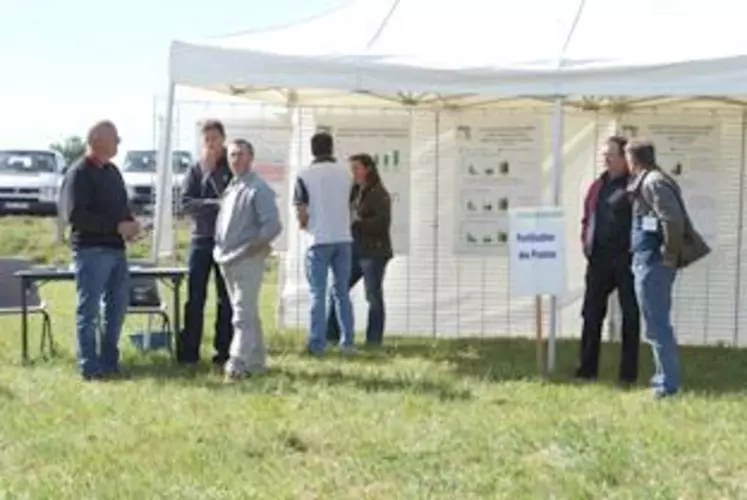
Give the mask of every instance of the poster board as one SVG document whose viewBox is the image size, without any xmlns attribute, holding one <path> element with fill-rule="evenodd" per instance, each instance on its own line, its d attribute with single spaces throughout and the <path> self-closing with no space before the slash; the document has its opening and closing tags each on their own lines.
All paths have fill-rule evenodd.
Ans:
<svg viewBox="0 0 747 500">
<path fill-rule="evenodd" d="M 462 255 L 505 256 L 508 250 L 509 211 L 515 208 L 537 205 L 541 198 L 541 167 L 543 156 L 543 141 L 541 121 L 537 117 L 523 116 L 508 116 L 472 123 L 461 123 L 456 129 L 457 162 L 455 188 L 456 207 L 454 221 L 455 254 Z"/>
</svg>

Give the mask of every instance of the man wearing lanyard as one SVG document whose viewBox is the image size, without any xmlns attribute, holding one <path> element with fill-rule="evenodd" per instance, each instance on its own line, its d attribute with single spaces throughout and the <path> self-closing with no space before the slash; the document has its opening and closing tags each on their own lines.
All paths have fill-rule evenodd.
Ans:
<svg viewBox="0 0 747 500">
<path fill-rule="evenodd" d="M 661 398 L 673 395 L 680 389 L 680 373 L 678 347 L 670 316 L 672 305 L 672 288 L 683 250 L 687 225 L 687 217 L 679 186 L 656 165 L 655 149 L 652 142 L 641 139 L 629 141 L 625 149 L 626 159 L 634 178 L 628 189 L 633 196 L 633 224 L 631 236 L 631 244 L 633 256 L 632 265 L 636 293 L 646 329 L 646 340 L 652 346 L 655 374 L 651 381 L 654 397 Z"/>
<path fill-rule="evenodd" d="M 185 306 L 185 325 L 179 336 L 176 359 L 183 364 L 197 364 L 200 359 L 200 349 L 203 333 L 204 309 L 209 278 L 212 269 L 216 288 L 217 307 L 215 327 L 213 364 L 220 368 L 228 360 L 232 334 L 231 319 L 232 311 L 224 281 L 213 258 L 215 227 L 221 196 L 232 178 L 225 151 L 225 128 L 219 120 L 207 120 L 201 130 L 203 149 L 201 161 L 191 168 L 185 178 L 181 193 L 181 200 L 184 212 L 193 218 L 193 222 L 188 260 L 188 299 Z"/>
</svg>

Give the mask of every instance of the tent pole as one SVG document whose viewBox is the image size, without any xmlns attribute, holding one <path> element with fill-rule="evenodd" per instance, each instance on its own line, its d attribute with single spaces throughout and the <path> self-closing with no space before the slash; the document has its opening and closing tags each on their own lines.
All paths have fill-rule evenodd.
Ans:
<svg viewBox="0 0 747 500">
<path fill-rule="evenodd" d="M 561 203 L 561 181 L 563 146 L 563 122 L 564 114 L 563 110 L 564 100 L 564 96 L 557 96 L 554 101 L 552 127 L 552 205 L 558 207 Z M 553 373 L 555 366 L 556 352 L 557 314 L 557 306 L 558 302 L 556 296 L 550 296 L 548 339 L 547 364 L 547 374 Z"/>
<path fill-rule="evenodd" d="M 165 210 L 172 210 L 171 204 L 164 204 L 166 196 L 166 189 L 172 189 L 172 186 L 167 186 L 168 177 L 168 170 L 171 166 L 170 156 L 174 106 L 176 82 L 170 81 L 168 87 L 166 103 L 166 111 L 164 123 L 164 128 L 162 132 L 159 150 L 156 177 L 157 181 L 155 206 L 152 257 L 153 262 L 158 262 L 161 251 L 161 245 L 165 228 L 163 227 L 165 222 Z"/>
<path fill-rule="evenodd" d="M 435 147 L 434 152 L 434 211 L 433 234 L 433 265 L 432 302 L 433 306 L 432 317 L 432 337 L 435 339 L 438 335 L 438 314 L 437 310 L 439 279 L 439 234 L 440 212 L 439 196 L 440 154 L 441 112 L 438 109 L 435 113 L 434 122 Z"/>
</svg>

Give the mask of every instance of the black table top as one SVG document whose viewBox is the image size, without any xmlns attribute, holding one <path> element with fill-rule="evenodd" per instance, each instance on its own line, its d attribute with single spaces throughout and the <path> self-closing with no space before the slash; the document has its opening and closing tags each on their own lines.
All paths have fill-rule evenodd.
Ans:
<svg viewBox="0 0 747 500">
<path fill-rule="evenodd" d="M 71 280 L 75 278 L 74 270 L 68 267 L 46 266 L 41 266 L 19 271 L 13 274 L 17 277 L 34 280 L 44 280 L 48 281 L 61 280 Z M 188 273 L 188 269 L 183 267 L 141 267 L 134 265 L 129 267 L 130 276 L 134 277 L 149 278 L 166 278 L 183 277 Z"/>
</svg>

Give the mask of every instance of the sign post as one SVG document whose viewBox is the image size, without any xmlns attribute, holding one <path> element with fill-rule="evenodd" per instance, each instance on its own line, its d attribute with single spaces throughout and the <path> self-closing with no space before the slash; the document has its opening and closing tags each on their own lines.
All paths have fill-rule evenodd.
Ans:
<svg viewBox="0 0 747 500">
<path fill-rule="evenodd" d="M 542 318 L 542 296 L 547 295 L 555 297 L 562 296 L 566 293 L 566 282 L 563 210 L 559 207 L 514 208 L 509 214 L 509 259 L 512 294 L 516 296 L 535 296 L 537 354 L 540 371 L 544 372 L 546 367 L 554 367 L 554 360 L 545 361 L 543 351 Z M 554 329 L 550 328 L 551 335 L 548 339 L 548 354 L 554 353 Z"/>
</svg>

